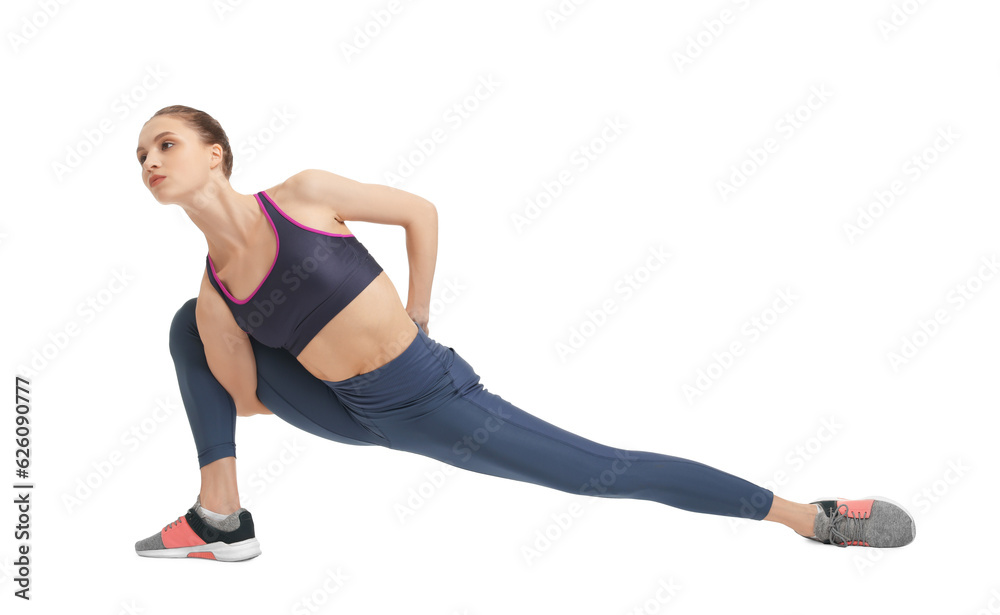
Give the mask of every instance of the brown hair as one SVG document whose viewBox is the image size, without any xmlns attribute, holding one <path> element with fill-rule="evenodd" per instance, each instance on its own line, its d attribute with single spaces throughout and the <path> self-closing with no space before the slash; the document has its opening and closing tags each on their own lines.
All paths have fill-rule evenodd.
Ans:
<svg viewBox="0 0 1000 615">
<path fill-rule="evenodd" d="M 231 176 L 233 164 L 233 155 L 228 138 L 220 123 L 211 116 L 203 111 L 182 105 L 172 105 L 160 109 L 150 118 L 165 115 L 179 116 L 198 134 L 204 144 L 209 145 L 219 143 L 223 149 L 223 170 L 227 180 Z"/>
</svg>

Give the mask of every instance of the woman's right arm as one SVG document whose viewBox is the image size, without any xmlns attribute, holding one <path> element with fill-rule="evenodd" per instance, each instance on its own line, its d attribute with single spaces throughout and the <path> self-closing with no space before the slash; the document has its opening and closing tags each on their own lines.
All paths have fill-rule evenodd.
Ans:
<svg viewBox="0 0 1000 615">
<path fill-rule="evenodd" d="M 204 273 L 196 307 L 196 321 L 210 371 L 233 399 L 239 416 L 271 413 L 259 400 L 256 393 L 257 385 L 256 363 L 249 337 L 237 324 L 228 306 L 209 281 L 207 269 Z"/>
</svg>

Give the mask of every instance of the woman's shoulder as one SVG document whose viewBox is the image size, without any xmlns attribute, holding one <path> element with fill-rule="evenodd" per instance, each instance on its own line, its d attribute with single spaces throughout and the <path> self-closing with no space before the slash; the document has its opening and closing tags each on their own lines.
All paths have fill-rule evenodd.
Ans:
<svg viewBox="0 0 1000 615">
<path fill-rule="evenodd" d="M 317 169 L 307 169 L 289 177 L 284 181 L 264 190 L 272 205 L 277 207 L 282 214 L 297 224 L 306 226 L 326 233 L 345 234 L 351 233 L 332 205 L 335 196 L 352 188 L 344 185 L 354 180 Z"/>
<path fill-rule="evenodd" d="M 286 199 L 308 204 L 325 203 L 328 199 L 329 195 L 351 190 L 359 183 L 350 178 L 320 169 L 311 168 L 300 171 L 273 187 L 266 189 L 268 195 L 277 198 L 283 193 Z"/>
<path fill-rule="evenodd" d="M 273 186 L 262 190 L 274 200 L 303 202 L 309 200 L 309 195 L 321 187 L 325 175 L 332 175 L 325 171 L 314 169 L 305 169 L 290 176 L 283 181 Z"/>
<path fill-rule="evenodd" d="M 296 185 L 299 181 L 296 174 L 275 185 L 262 190 L 273 200 L 280 201 L 284 201 L 291 197 L 293 197 L 296 191 Z"/>
</svg>

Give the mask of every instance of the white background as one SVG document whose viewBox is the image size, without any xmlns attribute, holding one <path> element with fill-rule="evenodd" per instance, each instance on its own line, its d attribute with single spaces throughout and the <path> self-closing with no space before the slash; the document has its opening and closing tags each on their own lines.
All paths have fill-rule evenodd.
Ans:
<svg viewBox="0 0 1000 615">
<path fill-rule="evenodd" d="M 843 612 L 844 608 L 926 613 L 998 611 L 1000 579 L 977 558 L 996 551 L 999 278 L 982 263 L 997 259 L 998 8 L 995 2 L 865 2 L 563 3 L 567 18 L 555 23 L 556 2 L 256 2 L 73 2 L 44 10 L 38 1 L 5 3 L 3 205 L 0 232 L 7 379 L 32 369 L 31 603 L 14 598 L 13 395 L 0 439 L 8 493 L 0 510 L 3 609 L 82 612 L 417 613 Z M 434 202 L 441 222 L 429 334 L 471 362 L 487 388 L 547 421 L 606 444 L 691 458 L 767 486 L 790 501 L 880 495 L 902 503 L 917 519 L 917 539 L 904 549 L 839 548 L 807 541 L 783 526 L 687 512 L 650 501 L 591 498 L 448 468 L 424 456 L 328 442 L 270 416 L 241 418 L 236 433 L 242 503 L 253 512 L 263 554 L 243 564 L 139 558 L 132 545 L 183 514 L 200 489 L 197 459 L 167 345 L 169 322 L 180 304 L 196 295 L 208 247 L 179 206 L 156 203 L 143 184 L 134 151 L 143 122 L 171 103 L 207 110 L 225 126 L 237 156 L 233 188 L 248 195 L 309 167 L 383 184 L 436 128 L 447 137 L 397 186 Z M 402 228 L 350 223 L 406 300 L 407 262 Z M 571 181 L 520 229 L 513 222 L 565 171 Z M 724 199 L 718 187 L 742 164 L 750 178 Z M 905 189 L 887 210 L 869 206 L 896 181 Z M 785 288 L 795 299 L 774 321 L 768 309 Z M 642 269 L 654 247 L 671 255 L 655 272 Z M 905 363 L 891 364 L 906 338 L 921 346 Z M 769 139 L 778 145 L 755 170 L 750 155 Z M 595 328 L 587 316 L 609 300 L 616 309 Z M 743 333 L 756 317 L 772 323 L 756 340 Z M 867 229 L 852 241 L 844 228 L 868 213 Z M 630 297 L 616 290 L 629 274 L 643 281 Z M 919 326 L 940 311 L 946 321 L 924 337 Z M 403 521 L 397 513 L 417 491 L 426 495 Z M 575 163 L 583 146 L 599 152 L 585 169 Z M 701 370 L 708 374 L 702 395 L 688 399 Z M 624 129 L 601 139 L 605 122 L 618 119 Z M 722 353 L 736 341 L 745 351 L 729 363 Z M 588 335 L 566 356 L 574 329 Z M 468 110 L 460 125 L 451 121 L 455 104 Z"/>
</svg>

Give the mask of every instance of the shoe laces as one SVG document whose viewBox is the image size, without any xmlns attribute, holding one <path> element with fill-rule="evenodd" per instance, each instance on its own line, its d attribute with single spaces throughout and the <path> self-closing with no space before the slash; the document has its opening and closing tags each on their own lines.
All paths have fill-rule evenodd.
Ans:
<svg viewBox="0 0 1000 615">
<path fill-rule="evenodd" d="M 175 526 L 178 526 L 185 517 L 183 515 L 178 517 L 175 521 L 173 521 L 166 526 L 164 527 L 164 531 L 168 531 L 169 530 Z"/>
<path fill-rule="evenodd" d="M 864 534 L 867 524 L 868 516 L 858 517 L 852 517 L 847 515 L 849 508 L 847 504 L 841 504 L 835 512 L 830 524 L 831 530 L 831 542 L 836 545 L 841 547 L 845 547 L 849 545 L 860 545 L 869 546 Z M 835 537 L 840 540 L 834 540 Z M 840 509 L 844 509 L 843 513 Z"/>
</svg>

